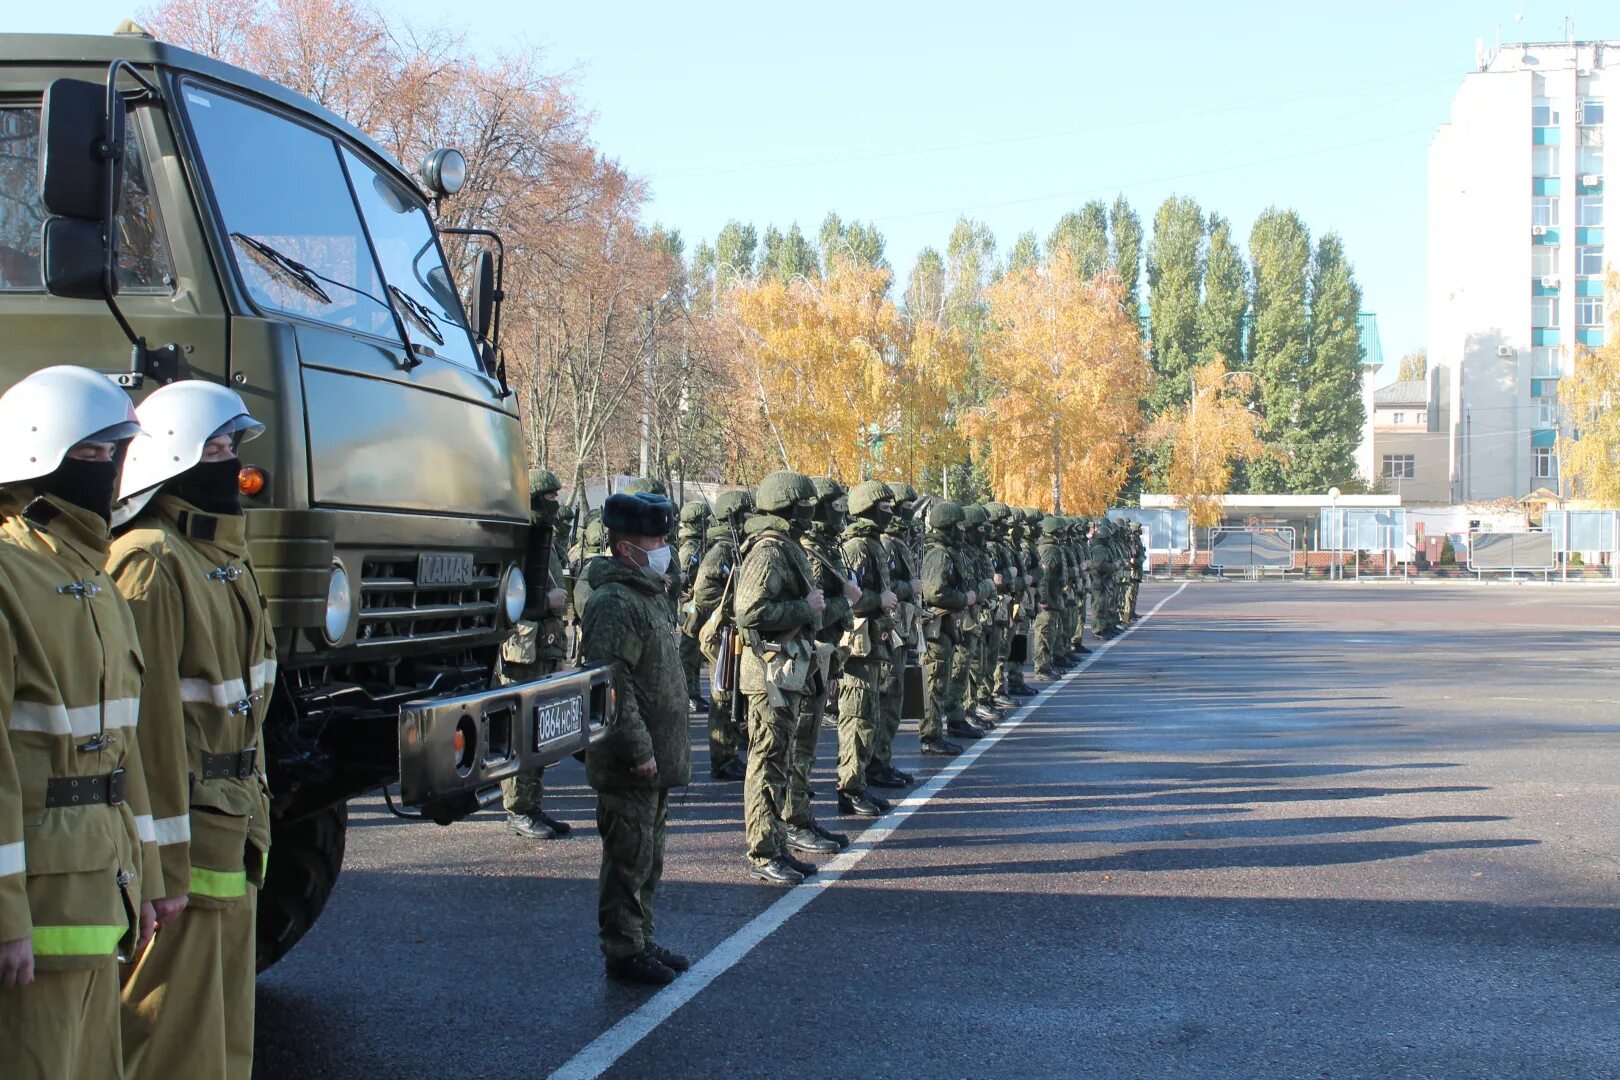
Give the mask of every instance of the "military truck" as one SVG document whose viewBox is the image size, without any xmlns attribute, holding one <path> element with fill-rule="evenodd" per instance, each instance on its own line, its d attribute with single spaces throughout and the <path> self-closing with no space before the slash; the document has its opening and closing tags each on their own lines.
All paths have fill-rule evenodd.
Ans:
<svg viewBox="0 0 1620 1080">
<path fill-rule="evenodd" d="M 608 669 L 582 670 L 523 685 L 497 686 L 498 648 L 523 610 L 527 588 L 521 568 L 529 529 L 523 439 L 499 353 L 499 237 L 469 240 L 465 296 L 452 278 L 433 211 L 463 183 L 466 162 L 452 149 L 432 153 L 415 178 L 363 133 L 304 97 L 246 71 L 132 33 L 113 36 L 0 35 L 0 391 L 39 367 L 70 362 L 105 371 L 137 396 L 178 377 L 214 379 L 237 389 L 269 430 L 245 448 L 241 484 L 253 560 L 278 634 L 279 662 L 262 750 L 273 797 L 273 855 L 260 901 L 260 968 L 279 959 L 318 917 L 342 865 L 349 798 L 398 782 L 401 802 L 444 824 L 487 806 L 504 776 L 578 752 L 600 733 L 614 706 Z"/>
</svg>

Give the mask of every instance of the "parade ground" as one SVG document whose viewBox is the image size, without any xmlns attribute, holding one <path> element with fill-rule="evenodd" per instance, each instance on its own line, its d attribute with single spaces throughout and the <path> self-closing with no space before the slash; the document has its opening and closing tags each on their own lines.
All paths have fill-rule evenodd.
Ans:
<svg viewBox="0 0 1620 1080">
<path fill-rule="evenodd" d="M 347 865 L 327 911 L 305 941 L 259 981 L 257 1068 L 261 1076 L 382 1077 L 1008 1077 L 1611 1078 L 1620 1074 L 1620 922 L 1620 593 L 1606 587 L 1390 586 L 1201 582 L 1146 585 L 1142 620 L 958 760 L 924 764 L 910 723 L 897 741 L 896 763 L 920 783 L 807 886 L 785 891 L 749 881 L 742 867 L 741 785 L 709 783 L 701 718 L 694 718 L 696 784 L 673 797 L 658 939 L 701 962 L 660 994 L 606 982 L 597 948 L 594 799 L 574 761 L 546 773 L 546 809 L 575 826 L 569 839 L 537 844 L 512 837 L 494 812 L 450 828 L 393 819 L 378 798 L 352 804 Z M 861 827 L 835 813 L 833 732 L 822 732 L 818 809 L 824 824 L 856 834 Z"/>
</svg>

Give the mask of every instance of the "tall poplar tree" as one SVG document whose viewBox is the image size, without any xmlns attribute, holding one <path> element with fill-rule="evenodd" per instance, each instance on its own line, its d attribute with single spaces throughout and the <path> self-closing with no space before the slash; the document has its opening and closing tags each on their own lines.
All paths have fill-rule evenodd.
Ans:
<svg viewBox="0 0 1620 1080">
<path fill-rule="evenodd" d="M 1006 268 L 1006 274 L 1032 268 L 1039 264 L 1041 257 L 1041 252 L 1037 236 L 1033 230 L 1028 230 L 1018 237 L 1009 253 Z"/>
<path fill-rule="evenodd" d="M 856 221 L 845 222 L 835 213 L 829 213 L 822 225 L 819 238 L 822 264 L 827 265 L 835 254 L 853 258 L 863 265 L 880 269 L 889 269 L 885 254 L 885 239 L 875 226 Z"/>
<path fill-rule="evenodd" d="M 1248 367 L 1256 378 L 1263 418 L 1263 438 L 1272 454 L 1253 463 L 1248 474 L 1255 491 L 1291 492 L 1292 462 L 1301 446 L 1301 379 L 1310 347 L 1307 306 L 1311 248 L 1307 229 L 1296 212 L 1271 207 L 1257 218 L 1250 233 L 1250 259 L 1253 271 L 1252 292 L 1252 323 L 1248 340 Z"/>
<path fill-rule="evenodd" d="M 774 226 L 768 227 L 764 235 L 758 273 L 762 275 L 769 274 L 786 283 L 797 277 L 815 277 L 820 275 L 820 264 L 815 249 L 804 236 L 798 224 L 794 223 L 785 235 Z"/>
<path fill-rule="evenodd" d="M 758 235 L 753 225 L 741 223 L 733 219 L 722 228 L 716 238 L 714 247 L 716 264 L 721 276 L 721 285 L 727 284 L 726 277 L 751 277 L 756 271 L 755 263 L 758 244 Z"/>
<path fill-rule="evenodd" d="M 1231 368 L 1243 367 L 1247 361 L 1244 345 L 1245 320 L 1248 310 L 1249 274 L 1242 254 L 1233 240 L 1230 221 L 1212 212 L 1208 219 L 1208 239 L 1203 286 L 1204 297 L 1198 312 L 1199 353 L 1205 362 L 1220 358 Z"/>
<path fill-rule="evenodd" d="M 1149 293 L 1151 360 L 1156 378 L 1149 402 L 1149 414 L 1157 416 L 1170 406 L 1185 403 L 1190 397 L 1190 374 L 1202 350 L 1199 323 L 1200 292 L 1205 272 L 1204 218 L 1198 203 L 1189 197 L 1173 196 L 1166 199 L 1156 211 L 1153 235 L 1147 258 Z"/>
<path fill-rule="evenodd" d="M 1310 306 L 1307 361 L 1300 374 L 1298 444 L 1289 465 L 1288 483 L 1295 493 L 1320 492 L 1356 479 L 1355 455 L 1367 414 L 1360 391 L 1362 376 L 1362 344 L 1358 318 L 1362 296 L 1338 234 L 1328 233 L 1319 240 L 1311 266 L 1309 285 Z"/>
<path fill-rule="evenodd" d="M 1133 323 L 1140 327 L 1140 297 L 1139 293 L 1143 248 L 1143 230 L 1140 217 L 1122 193 L 1116 199 L 1112 207 L 1109 220 L 1112 261 L 1122 285 L 1122 304 Z"/>
<path fill-rule="evenodd" d="M 1068 252 L 1072 264 L 1083 279 L 1089 280 L 1108 267 L 1112 257 L 1108 237 L 1108 205 L 1099 199 L 1085 204 L 1079 211 L 1067 213 L 1061 217 L 1049 236 L 1046 247 L 1048 258 L 1060 250 Z"/>
</svg>

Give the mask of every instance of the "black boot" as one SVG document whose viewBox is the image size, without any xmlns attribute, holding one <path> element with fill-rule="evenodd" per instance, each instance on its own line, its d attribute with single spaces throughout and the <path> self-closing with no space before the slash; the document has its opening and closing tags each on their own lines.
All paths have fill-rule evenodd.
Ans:
<svg viewBox="0 0 1620 1080">
<path fill-rule="evenodd" d="M 771 884 L 793 886 L 803 883 L 804 875 L 780 858 L 774 858 L 762 864 L 749 861 L 748 872 L 751 877 Z"/>
<path fill-rule="evenodd" d="M 958 744 L 949 741 L 943 738 L 925 740 L 921 741 L 921 753 L 925 756 L 955 756 L 961 753 L 963 748 Z"/>
<path fill-rule="evenodd" d="M 840 814 L 850 814 L 858 816 L 871 818 L 881 816 L 884 811 L 878 804 L 870 799 L 863 793 L 841 793 L 838 798 L 838 806 Z"/>
<path fill-rule="evenodd" d="M 507 830 L 519 836 L 533 840 L 550 840 L 557 838 L 557 833 L 536 813 L 523 814 L 508 812 L 506 822 Z"/>
<path fill-rule="evenodd" d="M 683 955 L 667 949 L 655 943 L 649 943 L 644 950 L 655 959 L 678 974 L 683 973 L 690 969 L 691 963 L 690 959 Z"/>
<path fill-rule="evenodd" d="M 677 976 L 677 972 L 659 961 L 650 952 L 645 950 L 630 957 L 618 958 L 608 958 L 605 964 L 607 976 L 618 981 L 641 985 L 664 986 L 673 982 Z"/>
<path fill-rule="evenodd" d="M 837 852 L 840 848 L 836 842 L 820 837 L 813 827 L 788 824 L 786 828 L 787 843 L 790 849 L 803 852 L 821 854 L 829 854 Z"/>
<path fill-rule="evenodd" d="M 790 854 L 780 856 L 781 861 L 796 871 L 804 878 L 808 878 L 816 874 L 819 868 L 815 864 L 798 859 Z"/>
<path fill-rule="evenodd" d="M 720 782 L 740 782 L 746 777 L 746 768 L 740 759 L 733 758 L 718 768 L 711 770 L 711 779 Z"/>
</svg>

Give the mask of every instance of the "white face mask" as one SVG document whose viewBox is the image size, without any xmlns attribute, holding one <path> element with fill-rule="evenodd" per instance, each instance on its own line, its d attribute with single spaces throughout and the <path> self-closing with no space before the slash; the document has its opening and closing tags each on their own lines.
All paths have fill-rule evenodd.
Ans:
<svg viewBox="0 0 1620 1080">
<path fill-rule="evenodd" d="M 667 544 L 651 551 L 644 551 L 647 560 L 646 571 L 654 577 L 664 577 L 670 565 L 672 556 L 671 550 Z"/>
</svg>

